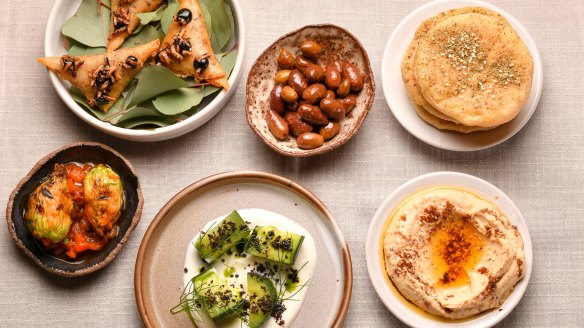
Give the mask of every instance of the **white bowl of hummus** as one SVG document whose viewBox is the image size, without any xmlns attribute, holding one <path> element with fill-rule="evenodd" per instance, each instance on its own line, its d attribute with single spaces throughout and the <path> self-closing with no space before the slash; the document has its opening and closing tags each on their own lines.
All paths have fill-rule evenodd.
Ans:
<svg viewBox="0 0 584 328">
<path fill-rule="evenodd" d="M 399 319 L 406 324 L 413 327 L 492 327 L 508 315 L 519 302 L 527 287 L 531 274 L 533 256 L 529 232 L 522 214 L 509 197 L 493 185 L 479 178 L 467 174 L 452 172 L 437 172 L 420 176 L 407 182 L 392 193 L 379 208 L 370 225 L 366 247 L 366 258 L 370 278 L 377 293 L 387 308 Z"/>
</svg>

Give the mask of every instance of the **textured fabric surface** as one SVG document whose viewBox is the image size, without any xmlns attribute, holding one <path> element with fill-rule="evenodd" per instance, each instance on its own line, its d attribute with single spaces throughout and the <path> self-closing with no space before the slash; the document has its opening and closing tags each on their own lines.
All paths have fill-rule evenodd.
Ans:
<svg viewBox="0 0 584 328">
<path fill-rule="evenodd" d="M 469 173 L 490 181 L 508 194 L 522 211 L 528 223 L 533 241 L 534 267 L 531 282 L 522 301 L 500 327 L 584 327 L 584 4 L 581 0 L 493 1 L 521 21 L 530 31 L 539 47 L 544 65 L 544 90 L 538 110 L 524 129 L 509 141 L 487 150 L 469 153 L 458 153 L 436 149 L 417 140 L 402 128 L 392 115 L 383 97 L 380 71 L 382 54 L 388 37 L 400 20 L 424 2 L 404 0 L 397 1 L 299 0 L 292 1 L 242 0 L 248 45 L 245 56 L 243 77 L 234 96 L 223 110 L 207 124 L 188 135 L 169 141 L 145 144 L 122 141 L 101 133 L 81 121 L 61 102 L 49 81 L 47 71 L 34 60 L 43 54 L 44 29 L 53 0 L 1 0 L 0 6 L 0 205 L 4 207 L 11 191 L 36 162 L 47 153 L 67 143 L 78 141 L 97 141 L 106 143 L 124 154 L 133 162 L 141 176 L 145 202 L 142 220 L 117 259 L 103 271 L 80 279 L 57 278 L 40 270 L 17 248 L 7 232 L 4 210 L 0 222 L 0 327 L 138 327 L 142 325 L 135 305 L 133 275 L 135 259 L 141 239 L 151 220 L 170 197 L 196 180 L 221 171 L 251 169 L 276 173 L 295 180 L 316 194 L 335 215 L 351 249 L 354 273 L 354 291 L 345 327 L 390 327 L 402 325 L 381 303 L 370 284 L 366 267 L 364 247 L 368 225 L 378 207 L 390 192 L 409 179 L 428 172 L 447 170 Z M 360 39 L 370 56 L 377 84 L 377 95 L 372 109 L 359 134 L 349 143 L 336 151 L 310 159 L 285 158 L 268 149 L 248 127 L 244 112 L 245 79 L 250 66 L 261 51 L 281 35 L 308 23 L 335 23 L 348 29 Z"/>
</svg>

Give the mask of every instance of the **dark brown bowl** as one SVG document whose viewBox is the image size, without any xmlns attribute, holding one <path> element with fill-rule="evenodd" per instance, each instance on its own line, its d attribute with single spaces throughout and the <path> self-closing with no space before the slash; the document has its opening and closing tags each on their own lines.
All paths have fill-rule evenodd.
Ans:
<svg viewBox="0 0 584 328">
<path fill-rule="evenodd" d="M 356 134 L 366 117 L 372 105 L 375 94 L 375 82 L 367 53 L 360 42 L 348 31 L 340 27 L 329 24 L 310 25 L 289 33 L 279 38 L 262 53 L 253 65 L 248 76 L 246 94 L 246 112 L 249 125 L 262 141 L 275 151 L 286 156 L 305 157 L 321 154 L 339 147 L 346 143 Z M 346 60 L 356 65 L 365 76 L 364 88 L 357 97 L 357 104 L 353 110 L 345 119 L 340 122 L 341 129 L 338 135 L 317 148 L 310 150 L 305 150 L 298 147 L 295 137 L 291 136 L 284 140 L 278 140 L 269 131 L 265 117 L 266 113 L 269 109 L 269 95 L 275 83 L 274 77 L 278 70 L 277 58 L 281 48 L 286 48 L 294 54 L 299 53 L 298 47 L 304 40 L 314 40 L 323 45 L 323 52 L 316 63 L 323 65 L 339 60 Z"/>
<path fill-rule="evenodd" d="M 109 147 L 100 143 L 82 142 L 65 146 L 49 154 L 39 161 L 27 175 L 20 182 L 9 197 L 6 214 L 8 231 L 20 249 L 38 265 L 45 270 L 54 274 L 67 277 L 82 276 L 97 271 L 110 263 L 121 250 L 141 217 L 143 198 L 138 177 L 131 163 L 120 154 Z M 108 243 L 106 247 L 94 256 L 82 261 L 71 262 L 59 259 L 44 251 L 25 225 L 23 218 L 26 202 L 28 197 L 40 183 L 42 179 L 48 176 L 52 171 L 56 163 L 64 164 L 71 162 L 90 162 L 107 164 L 118 173 L 124 185 L 125 205 L 120 218 L 118 219 L 119 231 L 117 237 Z"/>
</svg>

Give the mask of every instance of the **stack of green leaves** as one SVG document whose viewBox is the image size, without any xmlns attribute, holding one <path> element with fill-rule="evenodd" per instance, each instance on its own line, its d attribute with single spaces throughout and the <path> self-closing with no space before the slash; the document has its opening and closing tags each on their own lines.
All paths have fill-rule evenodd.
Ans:
<svg viewBox="0 0 584 328">
<path fill-rule="evenodd" d="M 195 114 L 206 104 L 208 104 L 220 89 L 210 85 L 200 84 L 192 78 L 180 78 L 163 66 L 150 65 L 143 68 L 107 113 L 89 107 L 84 96 L 78 89 L 71 87 L 70 92 L 75 101 L 98 119 L 124 128 L 141 129 L 148 129 L 167 126 L 182 121 Z M 91 55 L 105 53 L 110 27 L 110 0 L 83 0 L 77 11 L 62 27 L 62 33 L 65 38 L 65 47 L 69 55 L 76 56 Z M 228 75 L 230 75 L 237 57 L 237 49 L 234 18 L 231 7 L 223 0 L 200 0 L 200 5 L 205 17 L 207 28 L 216 57 Z M 121 48 L 132 48 L 155 40 L 164 38 L 179 7 L 178 0 L 170 0 L 153 12 L 138 14 L 141 24 L 131 36 L 127 38 Z"/>
</svg>

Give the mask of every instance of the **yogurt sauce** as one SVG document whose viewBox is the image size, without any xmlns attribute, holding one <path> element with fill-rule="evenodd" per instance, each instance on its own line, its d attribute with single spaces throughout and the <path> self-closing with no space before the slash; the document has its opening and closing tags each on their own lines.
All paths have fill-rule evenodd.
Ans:
<svg viewBox="0 0 584 328">
<path fill-rule="evenodd" d="M 284 298 L 291 297 L 293 299 L 282 302 L 286 308 L 282 316 L 283 326 L 279 325 L 274 318 L 270 318 L 261 328 L 272 328 L 289 327 L 299 313 L 305 298 L 316 266 L 317 256 L 314 241 L 308 231 L 290 219 L 282 215 L 262 209 L 242 209 L 237 211 L 252 231 L 255 226 L 273 226 L 280 230 L 302 235 L 305 237 L 293 266 L 294 269 L 299 269 L 304 266 L 298 273 L 299 282 L 296 288 L 285 292 Z M 249 255 L 245 257 L 237 257 L 233 254 L 225 254 L 211 265 L 204 263 L 194 245 L 200 234 L 199 231 L 188 245 L 185 262 L 185 272 L 183 278 L 183 283 L 185 287 L 199 273 L 202 267 L 214 267 L 221 276 L 237 286 L 242 285 L 247 291 L 247 273 L 251 271 L 256 267 L 254 263 L 264 263 L 265 260 Z M 241 320 L 237 318 L 221 321 L 218 327 L 206 313 L 202 313 L 196 317 L 203 320 L 195 322 L 199 328 L 243 328 Z M 227 214 L 209 222 L 200 230 L 205 231 L 218 222 L 225 218 Z"/>
</svg>

